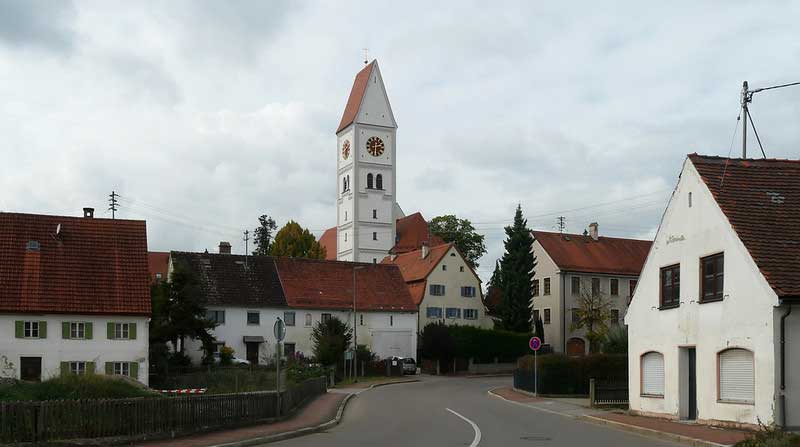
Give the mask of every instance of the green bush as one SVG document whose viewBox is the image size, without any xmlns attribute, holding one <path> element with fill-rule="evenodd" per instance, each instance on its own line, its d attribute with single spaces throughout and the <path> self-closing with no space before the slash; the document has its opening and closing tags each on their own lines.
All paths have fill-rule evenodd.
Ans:
<svg viewBox="0 0 800 447">
<path fill-rule="evenodd" d="M 613 328 L 608 332 L 607 337 L 603 345 L 603 352 L 609 354 L 620 354 L 627 355 L 628 347 L 628 336 L 627 327 L 621 325 Z"/>
<path fill-rule="evenodd" d="M 325 369 L 320 366 L 314 366 L 304 365 L 298 362 L 290 362 L 287 368 L 286 373 L 287 382 L 292 383 L 300 383 L 309 379 L 325 376 Z"/>
<path fill-rule="evenodd" d="M 220 365 L 224 366 L 228 366 L 232 365 L 233 358 L 235 353 L 234 349 L 228 346 L 225 346 L 220 349 Z"/>
<path fill-rule="evenodd" d="M 130 379 L 102 375 L 88 374 L 86 375 L 70 375 L 49 379 L 39 383 L 24 382 L 18 381 L 11 383 L 0 384 L 0 401 L 37 401 L 66 399 L 70 400 L 83 399 L 100 399 L 146 397 L 156 397 L 161 395 L 149 390 L 142 385 Z"/>
<path fill-rule="evenodd" d="M 572 357 L 561 354 L 538 355 L 538 389 L 541 394 L 570 394 L 587 395 L 589 391 L 589 379 L 627 382 L 628 369 L 627 356 L 617 355 L 598 354 L 578 357 Z M 518 368 L 528 373 L 533 374 L 533 355 L 528 355 L 518 360 Z"/>
<path fill-rule="evenodd" d="M 496 357 L 501 361 L 512 361 L 531 352 L 528 345 L 531 333 L 520 333 L 494 329 L 486 329 L 470 326 L 446 325 L 439 323 L 433 323 L 426 326 L 422 335 L 422 348 L 424 357 L 432 359 L 448 360 L 454 357 L 464 359 L 472 358 L 477 362 L 485 363 L 492 362 Z"/>
<path fill-rule="evenodd" d="M 274 365 L 270 367 L 264 366 L 236 366 L 224 367 L 220 366 L 194 370 L 195 371 L 174 375 L 162 375 L 151 378 L 151 387 L 161 389 L 208 388 L 207 394 L 219 394 L 240 392 L 263 391 L 274 390 L 276 386 Z"/>
<path fill-rule="evenodd" d="M 800 446 L 800 435 L 787 432 L 775 425 L 766 426 L 760 424 L 760 431 L 756 432 L 751 438 L 736 443 L 734 447 L 796 447 Z"/>
</svg>

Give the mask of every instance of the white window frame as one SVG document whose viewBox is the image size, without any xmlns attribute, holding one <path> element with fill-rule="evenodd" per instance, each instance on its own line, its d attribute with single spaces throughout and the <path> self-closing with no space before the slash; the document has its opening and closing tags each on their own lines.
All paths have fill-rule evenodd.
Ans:
<svg viewBox="0 0 800 447">
<path fill-rule="evenodd" d="M 82 361 L 74 361 L 69 363 L 69 369 L 71 374 L 78 375 L 86 375 L 86 362 Z"/>
<path fill-rule="evenodd" d="M 477 296 L 477 288 L 473 286 L 462 286 L 461 289 L 461 295 L 462 297 L 473 298 Z"/>
<path fill-rule="evenodd" d="M 130 362 L 113 362 L 113 371 L 114 375 L 118 375 L 122 376 L 131 377 L 130 372 Z"/>
<path fill-rule="evenodd" d="M 40 326 L 39 321 L 24 321 L 23 326 L 24 329 L 23 334 L 24 338 L 29 338 L 36 339 L 40 338 Z"/>
<path fill-rule="evenodd" d="M 429 319 L 441 319 L 443 314 L 443 312 L 442 307 L 430 306 L 426 308 L 426 317 Z M 438 310 L 438 312 L 433 312 L 438 315 L 431 315 L 431 310 Z"/>
<path fill-rule="evenodd" d="M 86 326 L 84 322 L 70 322 L 70 339 L 85 339 L 85 333 Z"/>
<path fill-rule="evenodd" d="M 114 338 L 118 340 L 125 340 L 130 339 L 130 323 L 114 323 Z"/>
<path fill-rule="evenodd" d="M 311 327 L 313 323 L 313 318 L 311 313 L 306 313 L 305 316 L 305 327 Z"/>
<path fill-rule="evenodd" d="M 225 310 L 220 310 L 208 309 L 206 312 L 206 318 L 214 322 L 218 324 L 216 325 L 224 325 L 225 323 Z M 213 319 L 209 317 L 212 312 L 214 316 L 214 318 Z M 222 315 L 221 322 L 219 316 L 221 315 L 221 317 Z"/>
<path fill-rule="evenodd" d="M 445 308 L 445 315 L 446 319 L 460 319 L 461 317 L 461 309 L 455 307 Z M 450 312 L 451 310 L 456 312 L 454 316 L 450 316 Z"/>
<path fill-rule="evenodd" d="M 733 347 L 721 351 L 717 353 L 717 391 L 718 401 L 722 403 L 729 403 L 754 405 L 755 397 L 755 368 L 754 355 L 753 351 L 743 348 Z M 750 358 L 744 359 L 732 359 L 728 361 L 722 357 L 726 355 L 731 356 L 731 355 L 744 354 Z M 738 383 L 731 383 L 725 384 L 726 380 L 728 374 L 733 375 L 732 379 L 738 379 Z M 735 362 L 739 364 L 725 365 L 731 361 Z M 739 370 L 731 370 L 732 367 Z"/>
<path fill-rule="evenodd" d="M 432 296 L 444 296 L 446 292 L 446 290 L 445 285 L 437 284 L 430 284 L 429 287 L 429 294 Z"/>
<path fill-rule="evenodd" d="M 640 356 L 640 395 L 643 397 L 664 398 L 665 380 L 665 362 L 664 355 L 657 351 L 648 351 Z M 648 373 L 653 377 L 645 374 Z"/>
<path fill-rule="evenodd" d="M 296 313 L 293 311 L 285 311 L 284 314 L 284 323 L 288 326 L 295 326 L 296 324 Z M 291 314 L 291 325 L 288 320 L 289 320 L 288 316 L 290 316 Z"/>
<path fill-rule="evenodd" d="M 478 318 L 478 310 L 476 309 L 469 309 L 465 308 L 464 310 L 463 308 L 463 318 L 466 320 L 477 320 Z"/>
<path fill-rule="evenodd" d="M 246 325 L 251 326 L 260 326 L 260 311 L 255 311 L 249 310 L 251 311 L 246 311 Z M 257 315 L 258 319 L 258 321 L 254 323 L 253 324 L 250 320 L 250 315 L 253 314 Z"/>
</svg>

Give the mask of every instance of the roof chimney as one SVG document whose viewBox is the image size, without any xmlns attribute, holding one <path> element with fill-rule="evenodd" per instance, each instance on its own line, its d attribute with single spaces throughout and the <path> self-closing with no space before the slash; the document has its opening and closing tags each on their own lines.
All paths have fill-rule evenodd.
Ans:
<svg viewBox="0 0 800 447">
<path fill-rule="evenodd" d="M 427 242 L 422 242 L 421 247 L 421 259 L 426 259 L 429 253 L 429 248 Z"/>
<path fill-rule="evenodd" d="M 592 222 L 594 223 L 589 224 L 589 234 L 593 241 L 598 241 L 599 237 L 598 228 L 598 223 L 596 222 Z"/>
<path fill-rule="evenodd" d="M 231 245 L 230 243 L 225 241 L 221 241 L 219 244 L 219 254 L 231 254 Z"/>
<path fill-rule="evenodd" d="M 87 218 L 93 218 L 94 214 L 94 208 L 90 207 L 84 207 L 83 210 L 84 216 L 82 217 Z"/>
</svg>

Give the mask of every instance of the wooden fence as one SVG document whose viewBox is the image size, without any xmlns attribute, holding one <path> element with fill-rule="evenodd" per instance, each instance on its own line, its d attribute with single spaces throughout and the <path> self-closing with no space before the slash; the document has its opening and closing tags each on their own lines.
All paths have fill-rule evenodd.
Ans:
<svg viewBox="0 0 800 447">
<path fill-rule="evenodd" d="M 116 437 L 141 439 L 168 436 L 255 423 L 286 415 L 309 398 L 324 393 L 326 389 L 325 378 L 316 378 L 296 385 L 280 393 L 280 409 L 278 399 L 278 393 L 273 391 L 231 394 L 186 396 L 163 398 L 103 399 L 93 400 L 67 400 L 32 402 L 0 402 L 0 443 L 33 442 L 56 440 Z"/>
</svg>

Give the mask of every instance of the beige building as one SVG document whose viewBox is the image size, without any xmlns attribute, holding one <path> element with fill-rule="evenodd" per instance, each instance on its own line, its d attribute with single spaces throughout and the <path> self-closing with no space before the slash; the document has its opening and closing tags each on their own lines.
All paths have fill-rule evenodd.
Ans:
<svg viewBox="0 0 800 447">
<path fill-rule="evenodd" d="M 394 264 L 399 267 L 413 299 L 418 306 L 418 326 L 420 333 L 427 324 L 442 321 L 448 324 L 468 325 L 489 328 L 492 324 L 483 304 L 480 280 L 474 271 L 467 263 L 457 248 L 451 242 L 430 248 L 425 245 L 420 249 L 388 257 L 383 260 L 383 264 Z"/>
<path fill-rule="evenodd" d="M 571 326 L 577 315 L 581 294 L 603 295 L 612 306 L 610 326 L 621 325 L 640 273 L 652 242 L 648 241 L 599 236 L 597 223 L 592 223 L 587 235 L 583 235 L 533 231 L 532 251 L 537 261 L 533 278 L 532 308 L 533 320 L 541 318 L 544 330 L 545 344 L 550 345 L 554 352 L 565 352 L 571 355 L 582 355 L 588 352 L 589 343 L 584 329 L 572 330 Z"/>
</svg>

